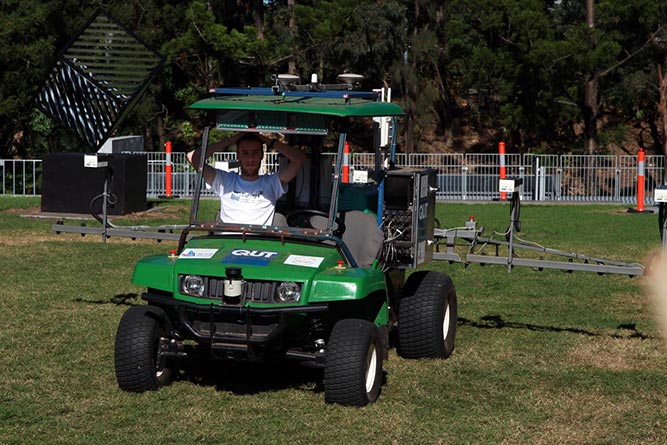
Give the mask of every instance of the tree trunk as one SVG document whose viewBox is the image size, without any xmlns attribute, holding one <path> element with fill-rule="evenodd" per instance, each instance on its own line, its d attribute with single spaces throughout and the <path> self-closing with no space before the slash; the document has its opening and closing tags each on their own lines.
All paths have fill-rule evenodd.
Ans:
<svg viewBox="0 0 667 445">
<path fill-rule="evenodd" d="M 596 73 L 586 81 L 584 95 L 584 102 L 582 107 L 584 122 L 585 147 L 588 154 L 593 154 L 598 150 L 597 137 L 597 128 L 599 108 L 598 98 L 599 90 L 599 78 Z"/>
<path fill-rule="evenodd" d="M 254 18 L 255 26 L 258 32 L 258 40 L 265 40 L 264 27 L 264 4 L 263 0 L 253 0 L 253 14 Z"/>
<path fill-rule="evenodd" d="M 591 73 L 584 86 L 584 94 L 583 113 L 585 132 L 585 147 L 588 154 L 594 154 L 597 150 L 597 121 L 599 105 L 598 103 L 599 85 L 599 76 L 597 72 Z M 586 0 L 586 17 L 588 28 L 595 28 L 595 0 Z"/>
<path fill-rule="evenodd" d="M 587 24 L 589 28 L 594 28 L 595 26 L 595 0 L 586 0 L 586 12 Z"/>
<path fill-rule="evenodd" d="M 662 149 L 663 155 L 667 156 L 667 63 L 664 69 L 662 65 L 658 65 L 659 91 L 659 99 L 658 110 L 660 118 L 661 137 Z"/>
<path fill-rule="evenodd" d="M 155 130 L 157 134 L 158 140 L 158 149 L 160 150 L 164 148 L 167 140 L 165 130 L 164 121 L 161 114 L 157 113 L 155 121 Z"/>
<path fill-rule="evenodd" d="M 651 113 L 655 110 L 651 110 L 646 112 L 646 122 L 649 128 L 649 132 L 654 150 L 658 155 L 662 149 L 663 143 L 661 117 L 659 116 L 653 116 Z M 647 147 L 643 137 L 642 133 L 640 133 L 638 139 L 638 143 L 640 147 Z"/>
<path fill-rule="evenodd" d="M 407 113 L 405 117 L 405 122 L 406 127 L 405 132 L 405 153 L 412 153 L 414 150 L 414 119 L 411 113 Z"/>
<path fill-rule="evenodd" d="M 297 57 L 296 51 L 297 33 L 297 27 L 294 15 L 296 0 L 287 0 L 289 18 L 288 27 L 292 38 L 292 42 L 291 55 L 288 64 L 288 73 L 291 74 L 298 75 L 297 64 L 296 65 Z"/>
<path fill-rule="evenodd" d="M 14 132 L 8 152 L 9 158 L 18 159 L 22 159 L 26 157 L 26 152 L 25 148 L 24 143 L 26 132 L 22 125 L 17 125 L 16 131 Z"/>
<path fill-rule="evenodd" d="M 452 118 L 453 115 L 450 104 L 448 90 L 446 84 L 446 76 L 443 76 L 438 66 L 439 58 L 432 61 L 435 73 L 436 73 L 435 79 L 440 93 L 440 97 L 436 104 L 436 108 L 439 119 L 440 129 L 443 135 L 446 145 L 450 145 L 453 141 Z"/>
<path fill-rule="evenodd" d="M 657 70 L 659 84 L 659 96 L 658 109 L 660 130 L 659 132 L 661 140 L 660 141 L 665 163 L 663 167 L 663 173 L 662 182 L 663 184 L 667 183 L 667 60 L 665 60 L 665 67 L 658 63 Z"/>
</svg>

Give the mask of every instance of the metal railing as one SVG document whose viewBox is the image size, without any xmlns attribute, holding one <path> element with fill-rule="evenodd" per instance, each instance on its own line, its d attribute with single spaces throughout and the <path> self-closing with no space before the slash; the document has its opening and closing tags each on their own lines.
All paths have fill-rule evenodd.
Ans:
<svg viewBox="0 0 667 445">
<path fill-rule="evenodd" d="M 585 202 L 598 202 L 628 204 L 636 203 L 637 189 L 637 160 L 636 156 L 592 155 L 566 155 L 506 154 L 507 177 L 523 178 L 522 199 L 534 201 Z M 499 177 L 500 163 L 498 154 L 398 154 L 395 161 L 398 167 L 427 167 L 437 170 L 437 199 L 442 200 L 487 201 L 499 198 Z M 0 195 L 41 195 L 42 164 L 40 160 L 0 160 Z M 186 160 L 185 153 L 172 153 L 172 194 L 182 197 L 192 197 L 196 184 L 196 175 Z M 147 152 L 148 169 L 147 174 L 147 197 L 165 196 L 166 152 Z M 653 189 L 663 181 L 664 156 L 646 156 L 645 204 L 653 205 Z M 374 169 L 374 155 L 367 153 L 353 153 L 351 159 L 352 169 Z M 267 153 L 262 168 L 262 172 L 273 172 L 279 168 L 279 160 L 276 153 Z M 235 160 L 235 153 L 215 153 L 212 163 Z M 203 196 L 212 196 L 212 191 L 204 189 Z M 336 153 L 325 153 L 334 160 Z"/>
<path fill-rule="evenodd" d="M 42 165 L 41 160 L 26 160 L 0 159 L 0 195 L 37 195 L 41 194 L 41 187 Z"/>
</svg>

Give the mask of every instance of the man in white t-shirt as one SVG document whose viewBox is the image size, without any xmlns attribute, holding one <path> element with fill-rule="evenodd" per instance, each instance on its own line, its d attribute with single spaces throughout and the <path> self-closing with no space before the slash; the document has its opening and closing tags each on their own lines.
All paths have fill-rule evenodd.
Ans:
<svg viewBox="0 0 667 445">
<path fill-rule="evenodd" d="M 256 133 L 238 133 L 233 136 L 208 146 L 205 154 L 206 158 L 233 145 L 237 145 L 237 158 L 241 170 L 240 174 L 215 169 L 208 164 L 204 164 L 203 175 L 206 182 L 221 199 L 220 219 L 226 223 L 269 225 L 273 222 L 276 202 L 287 190 L 287 185 L 298 173 L 306 158 L 301 151 L 281 142 L 267 138 Z M 289 164 L 278 173 L 264 175 L 260 175 L 259 171 L 264 154 L 263 146 L 265 143 L 270 150 L 274 148 L 289 160 Z M 198 169 L 200 161 L 200 148 L 187 153 L 187 159 L 194 168 Z"/>
</svg>

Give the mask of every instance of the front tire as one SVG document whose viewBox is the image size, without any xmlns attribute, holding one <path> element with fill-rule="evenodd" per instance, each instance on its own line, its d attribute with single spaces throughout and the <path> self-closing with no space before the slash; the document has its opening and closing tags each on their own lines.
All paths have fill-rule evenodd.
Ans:
<svg viewBox="0 0 667 445">
<path fill-rule="evenodd" d="M 326 352 L 324 374 L 325 402 L 351 406 L 363 406 L 376 401 L 381 391 L 383 356 L 383 344 L 377 327 L 371 322 L 361 319 L 344 319 L 336 323 L 331 334 Z"/>
<path fill-rule="evenodd" d="M 455 287 L 450 277 L 444 274 L 433 271 L 422 271 L 411 274 L 407 281 L 402 294 L 399 307 L 398 338 L 398 351 L 401 356 L 407 358 L 448 358 L 454 351 L 457 320 L 457 303 Z"/>
<path fill-rule="evenodd" d="M 170 383 L 172 371 L 166 358 L 159 354 L 161 340 L 166 334 L 162 321 L 166 319 L 163 309 L 143 305 L 131 307 L 123 314 L 118 327 L 115 342 L 115 371 L 118 384 L 121 389 L 131 392 L 141 392 L 155 390 Z"/>
</svg>

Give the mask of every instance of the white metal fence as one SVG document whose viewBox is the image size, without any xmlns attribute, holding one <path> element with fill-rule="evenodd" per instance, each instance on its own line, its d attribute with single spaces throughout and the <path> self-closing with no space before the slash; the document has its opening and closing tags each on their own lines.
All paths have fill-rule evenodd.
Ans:
<svg viewBox="0 0 667 445">
<path fill-rule="evenodd" d="M 41 193 L 41 179 L 42 169 L 41 160 L 16 160 L 0 159 L 0 192 L 1 195 L 36 195 Z"/>
<path fill-rule="evenodd" d="M 522 199 L 536 201 L 636 203 L 637 187 L 637 160 L 636 156 L 592 155 L 564 155 L 506 154 L 507 177 L 523 178 Z M 498 154 L 397 154 L 396 165 L 400 167 L 428 167 L 437 170 L 438 200 L 488 201 L 499 198 L 498 184 L 500 165 Z M 0 160 L 0 195 L 41 195 L 42 164 L 40 160 Z M 184 153 L 172 153 L 172 193 L 181 197 L 192 197 L 196 182 L 196 175 L 187 162 Z M 166 154 L 162 152 L 147 152 L 148 169 L 147 174 L 147 197 L 156 197 L 165 195 Z M 664 156 L 646 156 L 646 173 L 645 188 L 646 204 L 653 205 L 653 189 L 663 181 Z M 352 169 L 374 169 L 374 155 L 366 153 L 352 153 Z M 275 171 L 279 165 L 276 153 L 268 153 L 263 166 L 265 172 Z M 216 153 L 212 162 L 234 160 L 235 153 Z M 210 191 L 204 190 L 203 195 L 211 195 Z"/>
</svg>

